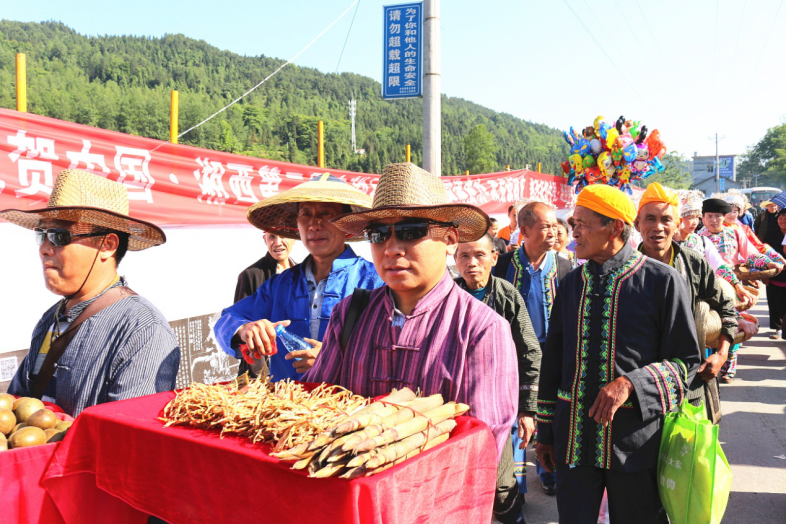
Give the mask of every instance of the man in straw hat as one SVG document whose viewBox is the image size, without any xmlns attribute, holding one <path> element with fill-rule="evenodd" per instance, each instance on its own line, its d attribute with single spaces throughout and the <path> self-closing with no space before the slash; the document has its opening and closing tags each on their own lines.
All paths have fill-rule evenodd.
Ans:
<svg viewBox="0 0 786 524">
<path fill-rule="evenodd" d="M 47 207 L 30 211 L 6 210 L 0 212 L 0 218 L 35 231 L 46 288 L 64 298 L 45 313 L 34 329 L 29 353 L 22 362 L 8 389 L 9 393 L 22 396 L 32 396 L 56 403 L 72 416 L 93 405 L 170 390 L 174 388 L 180 361 L 180 350 L 174 334 L 161 312 L 127 287 L 126 279 L 117 275 L 117 267 L 127 250 L 137 251 L 165 243 L 164 232 L 155 225 L 130 217 L 127 190 L 119 183 L 81 170 L 63 170 L 56 179 Z"/>
<path fill-rule="evenodd" d="M 717 278 L 709 264 L 698 251 L 680 246 L 672 240 L 680 220 L 678 216 L 679 198 L 677 194 L 655 182 L 649 185 L 640 199 L 638 214 L 633 224 L 642 236 L 642 243 L 638 248 L 644 255 L 673 267 L 687 282 L 691 305 L 694 311 L 698 299 L 707 303 L 712 311 L 717 313 L 722 323 L 719 346 L 715 352 L 707 356 L 697 370 L 697 377 L 691 385 L 688 397 L 695 405 L 701 404 L 704 397 L 704 383 L 709 384 L 717 389 L 717 378 L 728 357 L 728 352 L 738 330 L 738 325 L 732 297 L 723 293 Z M 705 340 L 699 340 L 700 346 L 704 347 Z"/>
<path fill-rule="evenodd" d="M 518 408 L 518 385 L 517 358 L 509 324 L 491 309 L 458 287 L 447 272 L 446 256 L 454 253 L 459 242 L 472 242 L 482 237 L 489 227 L 488 215 L 473 205 L 450 203 L 442 180 L 410 163 L 386 165 L 379 182 L 371 210 L 343 215 L 333 220 L 336 226 L 351 236 L 364 234 L 370 243 L 375 266 L 386 285 L 372 292 L 367 306 L 357 320 L 343 351 L 341 341 L 350 301 L 339 303 L 331 320 L 322 351 L 314 366 L 303 378 L 308 381 L 338 384 L 364 396 L 383 395 L 396 388 L 420 389 L 424 395 L 441 393 L 446 401 L 458 401 L 470 405 L 470 414 L 486 422 L 494 433 L 499 458 L 508 439 Z"/>
<path fill-rule="evenodd" d="M 628 244 L 637 210 L 627 196 L 615 187 L 597 184 L 585 187 L 578 196 L 573 217 L 577 257 L 589 260 L 564 278 L 553 306 L 539 384 L 537 456 L 544 467 L 557 470 L 557 502 L 561 523 L 595 522 L 605 487 L 612 522 L 662 523 L 668 522 L 659 498 L 656 469 L 663 415 L 679 407 L 701 360 L 686 282 L 673 268 L 642 255 Z"/>
<path fill-rule="evenodd" d="M 345 242 L 362 240 L 362 235 L 347 235 L 329 221 L 344 212 L 368 209 L 372 203 L 370 197 L 333 175 L 322 174 L 289 190 L 252 205 L 247 212 L 248 221 L 258 228 L 281 237 L 301 240 L 310 254 L 302 263 L 268 279 L 250 296 L 225 309 L 213 330 L 223 350 L 232 355 L 240 354 L 255 373 L 263 368 L 263 358 L 270 358 L 269 369 L 276 380 L 289 378 L 298 379 L 313 363 L 319 351 L 334 306 L 356 288 L 373 289 L 383 284 L 372 264 L 356 254 Z M 306 339 L 315 349 L 280 355 L 277 351 L 275 328 L 280 323 L 292 333 Z"/>
</svg>

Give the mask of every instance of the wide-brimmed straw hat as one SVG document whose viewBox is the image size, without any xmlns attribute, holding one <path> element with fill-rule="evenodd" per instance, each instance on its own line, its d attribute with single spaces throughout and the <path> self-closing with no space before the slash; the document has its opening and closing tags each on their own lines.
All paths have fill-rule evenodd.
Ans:
<svg viewBox="0 0 786 524">
<path fill-rule="evenodd" d="M 298 204 L 307 202 L 322 203 L 336 203 L 350 206 L 353 211 L 362 211 L 370 208 L 372 204 L 371 197 L 342 180 L 328 173 L 314 176 L 310 181 L 301 183 L 293 188 L 254 204 L 247 211 L 247 220 L 256 227 L 270 233 L 287 238 L 299 240 L 300 238 L 297 224 Z M 348 241 L 356 241 L 364 239 L 362 234 L 346 239 Z"/>
<path fill-rule="evenodd" d="M 128 250 L 137 251 L 165 243 L 166 237 L 163 231 L 156 225 L 129 216 L 129 202 L 127 188 L 122 184 L 86 171 L 68 169 L 60 172 L 55 182 L 46 208 L 23 211 L 14 209 L 0 210 L 0 217 L 11 223 L 30 229 L 41 227 L 44 220 L 58 220 L 92 225 L 104 229 L 129 234 Z"/>
<path fill-rule="evenodd" d="M 440 178 L 411 163 L 395 163 L 385 167 L 378 183 L 371 210 L 342 215 L 331 220 L 340 230 L 352 235 L 362 235 L 365 227 L 374 220 L 393 217 L 408 218 L 422 218 L 438 222 L 453 223 L 457 229 L 459 242 L 472 242 L 480 239 L 490 226 L 489 218 L 482 210 L 473 205 L 450 202 L 444 184 Z"/>
</svg>

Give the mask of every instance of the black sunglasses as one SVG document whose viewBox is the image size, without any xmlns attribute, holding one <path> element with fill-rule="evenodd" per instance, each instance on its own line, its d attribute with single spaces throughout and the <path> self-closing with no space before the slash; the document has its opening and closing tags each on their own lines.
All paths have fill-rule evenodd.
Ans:
<svg viewBox="0 0 786 524">
<path fill-rule="evenodd" d="M 73 234 L 68 230 L 57 228 L 34 228 L 36 235 L 36 242 L 39 246 L 42 245 L 47 238 L 54 247 L 62 247 L 70 244 L 73 238 L 82 237 L 89 237 L 106 236 L 108 232 L 96 232 L 85 234 Z"/>
<path fill-rule="evenodd" d="M 457 226 L 453 223 L 440 222 L 432 221 L 419 221 L 415 222 L 401 222 L 394 224 L 372 224 L 363 229 L 365 238 L 369 243 L 376 244 L 383 243 L 389 239 L 394 231 L 396 237 L 402 241 L 412 241 L 424 238 L 428 235 L 430 226 L 439 226 L 447 228 L 452 228 Z"/>
</svg>

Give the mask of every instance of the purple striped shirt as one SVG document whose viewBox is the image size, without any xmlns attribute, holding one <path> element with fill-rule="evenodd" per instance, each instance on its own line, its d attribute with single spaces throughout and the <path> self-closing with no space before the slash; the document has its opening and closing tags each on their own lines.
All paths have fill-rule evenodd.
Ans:
<svg viewBox="0 0 786 524">
<path fill-rule="evenodd" d="M 393 304 L 386 285 L 373 290 L 367 308 L 361 313 L 344 353 L 340 346 L 341 333 L 351 297 L 340 302 L 333 311 L 320 354 L 313 368 L 302 379 L 306 381 L 338 384 L 358 394 L 370 397 L 387 394 L 394 388 L 408 387 L 428 395 L 441 393 L 445 400 L 466 403 L 471 407 L 469 414 L 489 424 L 496 440 L 499 457 L 517 415 L 518 375 L 516 354 L 509 323 L 490 308 L 459 288 L 446 273 L 440 282 L 420 300 L 401 328 L 392 326 Z"/>
</svg>

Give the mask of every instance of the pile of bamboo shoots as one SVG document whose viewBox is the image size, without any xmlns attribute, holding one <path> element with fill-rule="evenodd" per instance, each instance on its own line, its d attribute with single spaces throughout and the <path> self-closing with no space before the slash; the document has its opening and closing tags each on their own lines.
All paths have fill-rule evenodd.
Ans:
<svg viewBox="0 0 786 524">
<path fill-rule="evenodd" d="M 272 455 L 282 460 L 295 462 L 293 469 L 308 469 L 310 476 L 320 478 L 336 476 L 349 479 L 376 474 L 447 440 L 451 431 L 457 426 L 454 418 L 467 412 L 470 406 L 452 402 L 444 403 L 441 394 L 418 398 L 409 388 L 396 391 L 342 419 L 318 435 L 311 441 Z"/>
<path fill-rule="evenodd" d="M 273 383 L 266 377 L 250 381 L 244 376 L 227 385 L 216 384 L 208 385 L 194 383 L 187 389 L 178 392 L 175 398 L 168 403 L 161 418 L 165 425 L 190 425 L 205 429 L 221 429 L 221 437 L 226 432 L 246 436 L 254 442 L 264 442 L 274 446 L 274 451 L 284 450 L 308 443 L 338 422 L 367 404 L 368 400 L 340 387 L 322 385 L 311 391 L 306 390 L 302 385 L 288 380 Z"/>
</svg>

